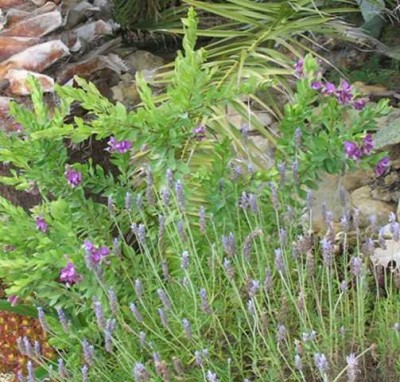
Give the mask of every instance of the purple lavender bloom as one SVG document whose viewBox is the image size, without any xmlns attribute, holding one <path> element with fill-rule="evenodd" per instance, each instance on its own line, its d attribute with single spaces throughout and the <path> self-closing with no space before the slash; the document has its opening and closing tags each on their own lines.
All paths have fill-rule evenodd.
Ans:
<svg viewBox="0 0 400 382">
<path fill-rule="evenodd" d="M 295 64 L 294 67 L 296 75 L 299 77 L 303 76 L 304 72 L 304 60 L 302 59 L 298 59 Z"/>
<path fill-rule="evenodd" d="M 169 326 L 169 322 L 167 317 L 163 309 L 161 308 L 159 308 L 158 311 L 161 321 L 162 325 L 166 328 L 170 327 Z"/>
<path fill-rule="evenodd" d="M 230 260 L 229 260 L 226 258 L 224 258 L 223 265 L 225 271 L 229 279 L 233 279 L 234 275 L 234 270 Z"/>
<path fill-rule="evenodd" d="M 360 98 L 362 99 L 357 99 L 353 101 L 352 105 L 355 110 L 362 110 L 364 109 L 366 105 L 368 100 L 364 98 Z"/>
<path fill-rule="evenodd" d="M 209 370 L 208 369 L 206 376 L 207 381 L 210 382 L 219 382 L 219 380 L 216 373 L 214 373 Z"/>
<path fill-rule="evenodd" d="M 105 349 L 108 353 L 112 353 L 113 349 L 112 339 L 112 335 L 116 328 L 116 320 L 114 319 L 108 319 L 106 325 L 104 335 L 105 333 L 104 339 L 105 345 Z"/>
<path fill-rule="evenodd" d="M 280 248 L 276 248 L 278 249 L 275 249 L 275 256 L 274 263 L 275 267 L 278 272 L 284 273 L 285 269 L 285 265 L 284 260 L 282 254 L 282 252 Z"/>
<path fill-rule="evenodd" d="M 182 254 L 181 259 L 181 267 L 186 271 L 188 270 L 189 264 L 189 255 L 188 251 L 184 251 Z"/>
<path fill-rule="evenodd" d="M 235 238 L 233 233 L 231 231 L 228 236 L 222 236 L 222 243 L 225 253 L 230 257 L 234 256 L 235 252 Z"/>
<path fill-rule="evenodd" d="M 65 367 L 64 359 L 60 358 L 58 360 L 58 373 L 60 377 L 64 379 L 68 377 L 68 373 Z"/>
<path fill-rule="evenodd" d="M 133 371 L 134 379 L 135 382 L 149 382 L 150 380 L 150 375 L 143 364 L 141 363 L 136 363 L 136 364 Z"/>
<path fill-rule="evenodd" d="M 58 306 L 56 309 L 58 316 L 59 321 L 62 327 L 65 332 L 68 332 L 70 327 L 71 323 L 72 322 L 68 321 L 62 308 Z"/>
<path fill-rule="evenodd" d="M 192 334 L 191 327 L 190 323 L 188 319 L 184 318 L 182 321 L 182 322 L 186 336 L 191 340 L 192 338 Z"/>
<path fill-rule="evenodd" d="M 145 348 L 146 344 L 146 337 L 147 337 L 145 332 L 141 331 L 139 333 L 139 340 L 140 346 L 141 348 Z"/>
<path fill-rule="evenodd" d="M 260 282 L 257 280 L 251 280 L 248 291 L 249 297 L 249 298 L 253 298 L 257 293 L 260 288 Z"/>
<path fill-rule="evenodd" d="M 127 192 L 125 196 L 125 209 L 128 211 L 130 211 L 132 207 L 132 194 L 129 192 Z"/>
<path fill-rule="evenodd" d="M 29 360 L 27 363 L 27 382 L 35 382 L 36 378 L 35 377 L 34 369 L 32 361 Z"/>
<path fill-rule="evenodd" d="M 390 161 L 389 157 L 385 156 L 378 162 L 375 168 L 375 174 L 378 176 L 382 176 L 387 170 L 390 166 Z"/>
<path fill-rule="evenodd" d="M 294 360 L 295 364 L 295 368 L 300 371 L 303 369 L 303 365 L 301 357 L 299 354 L 296 354 Z"/>
<path fill-rule="evenodd" d="M 207 233 L 206 232 L 206 211 L 204 205 L 200 206 L 199 215 L 199 220 L 200 232 L 203 234 Z"/>
<path fill-rule="evenodd" d="M 85 365 L 81 368 L 82 378 L 82 382 L 87 382 L 89 381 L 88 376 L 89 369 L 87 365 Z"/>
<path fill-rule="evenodd" d="M 47 233 L 48 229 L 48 225 L 43 217 L 37 217 L 35 218 L 36 228 L 39 230 L 44 233 Z"/>
<path fill-rule="evenodd" d="M 176 197 L 177 199 L 178 206 L 180 210 L 184 210 L 185 208 L 185 199 L 182 181 L 178 179 L 175 184 Z"/>
<path fill-rule="evenodd" d="M 212 310 L 209 304 L 208 299 L 207 293 L 206 289 L 202 288 L 199 293 L 200 294 L 201 302 L 201 308 L 205 313 L 210 314 L 212 313 Z"/>
<path fill-rule="evenodd" d="M 142 283 L 140 279 L 136 279 L 135 282 L 135 293 L 138 299 L 142 299 L 143 293 L 143 288 Z"/>
<path fill-rule="evenodd" d="M 206 137 L 206 127 L 205 125 L 201 125 L 196 128 L 192 130 L 193 134 L 194 134 L 197 141 L 200 141 L 205 139 Z"/>
<path fill-rule="evenodd" d="M 82 174 L 72 168 L 68 167 L 65 172 L 64 175 L 69 185 L 73 188 L 79 186 L 82 181 Z"/>
<path fill-rule="evenodd" d="M 351 272 L 355 275 L 353 276 L 360 277 L 362 273 L 362 271 L 363 263 L 361 258 L 359 257 L 352 257 L 350 260 L 350 264 Z"/>
<path fill-rule="evenodd" d="M 268 268 L 266 268 L 265 271 L 264 288 L 266 293 L 267 293 L 271 290 L 273 286 L 273 282 L 271 270 Z"/>
<path fill-rule="evenodd" d="M 81 276 L 77 273 L 74 265 L 72 262 L 68 262 L 66 266 L 65 267 L 61 269 L 60 274 L 59 281 L 65 283 L 67 287 L 69 287 L 77 283 L 78 283 L 82 280 L 82 276 Z"/>
<path fill-rule="evenodd" d="M 94 362 L 94 358 L 95 354 L 94 346 L 89 344 L 89 342 L 85 339 L 84 339 L 81 344 L 82 344 L 83 354 L 84 359 L 85 363 L 89 365 L 89 366 L 93 366 Z"/>
<path fill-rule="evenodd" d="M 345 280 L 344 280 L 340 283 L 339 288 L 342 293 L 343 293 L 347 291 L 348 289 L 348 282 Z"/>
<path fill-rule="evenodd" d="M 359 373 L 358 365 L 358 361 L 356 355 L 353 353 L 352 353 L 348 356 L 346 356 L 347 368 L 347 372 L 348 382 L 355 382 L 357 378 L 357 374 Z"/>
<path fill-rule="evenodd" d="M 254 301 L 255 300 L 251 298 L 251 300 L 250 298 L 247 304 L 247 309 L 249 313 L 253 316 L 255 316 L 256 312 Z"/>
<path fill-rule="evenodd" d="M 93 304 L 93 307 L 96 318 L 97 324 L 100 329 L 104 329 L 106 325 L 105 321 L 104 316 L 102 305 L 100 301 L 95 300 Z"/>
<path fill-rule="evenodd" d="M 280 324 L 278 325 L 277 334 L 277 341 L 278 343 L 282 343 L 285 339 L 287 335 L 287 331 L 284 325 Z"/>
<path fill-rule="evenodd" d="M 362 149 L 359 148 L 355 142 L 347 141 L 345 141 L 344 144 L 344 148 L 346 156 L 351 159 L 358 160 L 362 157 L 363 153 Z"/>
<path fill-rule="evenodd" d="M 316 339 L 316 335 L 317 335 L 316 331 L 313 330 L 309 332 L 303 332 L 302 334 L 302 338 L 303 342 L 307 342 L 314 341 Z"/>
<path fill-rule="evenodd" d="M 368 133 L 364 138 L 363 141 L 362 148 L 361 148 L 364 155 L 368 155 L 373 149 L 374 147 L 374 143 L 373 139 L 372 134 Z"/>
<path fill-rule="evenodd" d="M 334 84 L 330 82 L 327 82 L 323 88 L 322 91 L 323 94 L 328 95 L 332 95 L 336 93 L 336 88 Z"/>
<path fill-rule="evenodd" d="M 328 371 L 329 367 L 327 359 L 325 355 L 320 353 L 315 353 L 314 356 L 314 363 L 319 372 L 323 375 Z"/>
<path fill-rule="evenodd" d="M 130 309 L 133 314 L 138 322 L 138 323 L 142 323 L 144 321 L 142 316 L 135 303 L 131 303 L 130 305 Z"/>
<path fill-rule="evenodd" d="M 323 261 L 324 265 L 329 267 L 330 266 L 332 265 L 333 257 L 332 259 L 333 253 L 333 249 L 334 251 L 333 245 L 325 236 L 321 241 L 322 251 L 323 257 Z"/>
<path fill-rule="evenodd" d="M 171 310 L 172 306 L 171 307 L 171 303 L 168 297 L 166 291 L 160 288 L 157 291 L 157 293 L 160 299 L 164 306 L 165 310 Z"/>
<path fill-rule="evenodd" d="M 114 153 L 118 153 L 122 154 L 128 152 L 132 147 L 132 143 L 128 140 L 123 140 L 119 141 L 114 138 L 116 137 L 110 137 L 108 144 L 109 147 L 105 150 Z"/>
<path fill-rule="evenodd" d="M 323 88 L 323 83 L 320 81 L 315 81 L 311 83 L 311 88 L 315 90 L 319 90 Z"/>
<path fill-rule="evenodd" d="M 23 374 L 21 370 L 19 370 L 17 374 L 17 376 L 18 382 L 26 382 L 25 376 Z"/>
<path fill-rule="evenodd" d="M 109 289 L 108 292 L 109 303 L 111 311 L 113 315 L 117 315 L 118 311 L 118 302 L 117 297 L 114 290 L 113 289 Z"/>
<path fill-rule="evenodd" d="M 32 346 L 29 340 L 25 335 L 22 340 L 23 340 L 24 353 L 30 358 L 32 359 L 34 356 L 34 354 Z"/>
</svg>

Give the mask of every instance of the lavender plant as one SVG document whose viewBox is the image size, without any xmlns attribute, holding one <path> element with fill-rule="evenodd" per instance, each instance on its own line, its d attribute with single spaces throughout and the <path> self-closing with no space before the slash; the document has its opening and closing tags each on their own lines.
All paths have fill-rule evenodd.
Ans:
<svg viewBox="0 0 400 382">
<path fill-rule="evenodd" d="M 348 107 L 360 108 L 346 84 L 335 90 L 332 85 L 312 85 L 316 75 L 316 64 L 311 57 L 296 66 L 300 78 L 295 102 L 287 107 L 282 126 L 282 145 L 288 162 L 294 171 L 285 171 L 288 166 L 267 172 L 232 173 L 228 165 L 233 156 L 225 139 L 215 140 L 199 123 L 215 102 L 223 102 L 238 91 L 234 86 L 206 94 L 201 90 L 208 80 L 201 53 L 194 51 L 196 21 L 192 11 L 184 22 L 187 27 L 185 55 L 178 56 L 176 86 L 170 89 L 171 101 L 155 106 L 148 87 L 138 79 L 144 106 L 131 112 L 100 97 L 92 85 L 82 82 L 83 89 L 60 89 L 61 105 L 50 117 L 37 90 L 34 94 L 34 111 L 15 106 L 15 117 L 24 125 L 23 135 L 1 133 L 0 157 L 19 169 L 2 181 L 26 189 L 34 184 L 42 196 L 42 203 L 28 212 L 0 199 L 1 218 L 0 236 L 3 252 L 0 261 L 0 275 L 9 285 L 8 292 L 14 302 L 17 296 L 37 306 L 40 321 L 58 355 L 57 359 L 47 359 L 27 337 L 18 340 L 19 349 L 33 360 L 18 375 L 19 380 L 88 381 L 330 381 L 337 382 L 346 376 L 350 382 L 368 376 L 370 360 L 379 360 L 383 377 L 399 374 L 394 364 L 400 343 L 399 331 L 398 294 L 386 285 L 386 299 L 382 300 L 376 290 L 375 275 L 363 248 L 371 246 L 371 240 L 356 229 L 357 245 L 350 245 L 348 228 L 343 229 L 342 242 L 335 242 L 335 229 L 329 211 L 324 210 L 326 230 L 320 240 L 311 236 L 310 228 L 299 224 L 303 208 L 312 213 L 308 203 L 288 205 L 288 189 L 307 187 L 322 167 L 339 172 L 357 156 L 370 160 L 371 140 L 367 133 L 375 116 L 384 111 L 383 104 L 355 115 L 355 129 L 345 129 L 339 116 Z M 89 137 L 107 140 L 106 152 L 117 170 L 116 176 L 91 162 L 70 163 L 64 139 L 80 142 Z M 196 167 L 197 173 L 190 172 L 190 163 L 182 163 L 188 151 L 204 150 L 211 142 L 219 158 Z M 78 101 L 98 117 L 89 123 L 77 118 L 75 127 L 63 122 L 73 99 Z M 324 150 L 317 143 L 333 140 L 332 152 L 338 160 L 332 167 L 318 157 Z M 310 104 L 320 102 L 320 118 L 314 115 Z M 200 185 L 207 198 L 199 203 L 196 193 Z M 384 341 L 382 335 L 392 333 L 389 341 Z"/>
</svg>

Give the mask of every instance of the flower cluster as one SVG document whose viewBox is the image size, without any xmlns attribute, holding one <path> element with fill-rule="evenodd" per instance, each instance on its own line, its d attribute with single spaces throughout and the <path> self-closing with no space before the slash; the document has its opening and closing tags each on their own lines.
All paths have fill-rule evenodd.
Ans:
<svg viewBox="0 0 400 382">
<path fill-rule="evenodd" d="M 351 159 L 358 160 L 362 158 L 364 156 L 370 154 L 374 146 L 374 144 L 373 139 L 371 134 L 367 134 L 364 138 L 361 145 L 359 145 L 355 142 L 351 141 L 345 141 L 344 146 L 345 153 L 347 157 Z"/>
<path fill-rule="evenodd" d="M 40 231 L 44 233 L 47 233 L 48 229 L 48 225 L 44 218 L 39 216 L 35 218 L 36 228 Z"/>
<path fill-rule="evenodd" d="M 93 243 L 88 240 L 85 240 L 83 247 L 85 249 L 87 262 L 93 266 L 99 264 L 103 258 L 107 256 L 111 253 L 109 248 L 105 246 L 96 247 Z"/>
<path fill-rule="evenodd" d="M 128 140 L 123 140 L 119 141 L 114 138 L 116 137 L 110 137 L 108 144 L 109 147 L 105 150 L 114 153 L 118 153 L 122 154 L 128 152 L 132 147 L 132 143 Z"/>
<path fill-rule="evenodd" d="M 73 263 L 70 260 L 65 267 L 61 269 L 59 278 L 60 282 L 64 283 L 69 287 L 81 281 L 82 280 L 82 276 L 78 274 Z"/>
<path fill-rule="evenodd" d="M 323 94 L 329 96 L 335 96 L 338 102 L 343 105 L 351 105 L 354 109 L 358 110 L 362 110 L 366 106 L 367 100 L 366 98 L 359 98 L 357 100 L 353 94 L 352 86 L 346 81 L 342 79 L 339 86 L 337 88 L 333 83 L 329 82 L 324 83 L 320 81 L 315 81 L 310 84 L 311 88 L 319 91 Z"/>
<path fill-rule="evenodd" d="M 69 185 L 74 188 L 78 186 L 79 186 L 82 181 L 82 174 L 72 168 L 68 167 L 65 172 L 64 175 Z"/>
<path fill-rule="evenodd" d="M 195 135 L 195 139 L 198 141 L 201 141 L 205 139 L 206 137 L 206 127 L 205 125 L 201 125 L 196 128 L 192 130 L 193 134 Z"/>
</svg>

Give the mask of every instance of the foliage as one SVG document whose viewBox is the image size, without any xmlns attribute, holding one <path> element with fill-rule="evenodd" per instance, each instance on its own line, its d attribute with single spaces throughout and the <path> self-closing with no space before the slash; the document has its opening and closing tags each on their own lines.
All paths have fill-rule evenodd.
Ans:
<svg viewBox="0 0 400 382">
<path fill-rule="evenodd" d="M 297 82 L 297 91 L 293 102 L 286 105 L 280 127 L 281 136 L 278 142 L 278 146 L 277 159 L 285 163 L 287 157 L 292 158 L 293 163 L 288 163 L 295 171 L 302 184 L 310 188 L 316 188 L 316 179 L 321 172 L 340 173 L 354 168 L 357 163 L 365 168 L 375 165 L 382 155 L 370 155 L 372 148 L 368 151 L 367 155 L 353 155 L 344 149 L 344 142 L 357 141 L 360 147 L 367 134 L 377 130 L 377 118 L 389 113 L 388 100 L 382 100 L 376 105 L 369 105 L 346 81 L 342 80 L 339 85 L 322 81 L 316 60 L 310 56 L 306 56 L 304 62 L 300 61 L 297 68 L 300 78 Z M 301 194 L 305 195 L 304 189 Z"/>
<path fill-rule="evenodd" d="M 257 90 L 250 78 L 247 85 L 228 81 L 213 88 L 213 72 L 206 63 L 204 50 L 195 50 L 196 18 L 192 9 L 185 21 L 184 54 L 179 54 L 175 64 L 175 71 L 164 102 L 157 102 L 143 78 L 136 78 L 143 105 L 131 111 L 102 97 L 93 85 L 77 78 L 80 88 L 58 87 L 59 108 L 48 111 L 36 85 L 32 111 L 14 104 L 14 116 L 23 127 L 22 132 L 0 134 L 0 160 L 9 162 L 13 169 L 11 175 L 0 180 L 16 188 L 40 192 L 43 202 L 28 212 L 0 198 L 0 243 L 2 250 L 0 276 L 9 286 L 7 292 L 45 310 L 47 317 L 38 316 L 60 359 L 47 359 L 36 352 L 30 355 L 54 381 L 194 380 L 223 381 L 249 380 L 282 381 L 339 380 L 347 371 L 368 373 L 363 363 L 377 338 L 376 327 L 389 329 L 399 321 L 398 312 L 390 307 L 398 297 L 387 287 L 388 303 L 376 301 L 371 293 L 375 286 L 373 275 L 367 267 L 367 257 L 361 261 L 360 247 L 349 249 L 347 233 L 343 234 L 343 252 L 335 262 L 331 226 L 327 220 L 328 234 L 319 245 L 299 223 L 305 205 L 291 206 L 293 183 L 301 190 L 326 163 L 319 159 L 313 167 L 312 157 L 322 154 L 320 145 L 313 145 L 312 133 L 327 140 L 338 139 L 332 149 L 340 163 L 330 169 L 337 172 L 352 161 L 343 155 L 344 139 L 354 140 L 371 128 L 374 117 L 385 109 L 383 103 L 376 111 L 367 108 L 355 116 L 354 128 L 347 131 L 339 122 L 342 106 L 310 89 L 310 82 L 316 71 L 316 62 L 309 56 L 304 61 L 304 78 L 300 79 L 294 103 L 285 108 L 280 145 L 288 163 L 298 158 L 301 171 L 307 165 L 309 175 L 297 178 L 289 172 L 278 187 L 278 170 L 265 171 L 250 163 L 247 170 L 231 166 L 236 154 L 230 145 L 240 138 L 226 134 L 228 130 L 209 125 L 216 107 L 225 106 L 239 94 L 244 95 Z M 108 146 L 104 154 L 114 166 L 110 171 L 91 160 L 71 161 L 68 145 L 107 140 Z M 73 124 L 64 122 L 74 101 L 89 112 L 89 119 L 75 117 Z M 389 363 L 399 345 L 398 334 L 386 348 L 380 343 L 380 358 Z M 297 126 L 302 131 L 304 147 L 294 146 L 292 142 Z M 311 106 L 320 104 L 321 118 L 314 117 Z M 23 342 L 22 350 L 29 355 L 29 342 Z M 345 358 L 354 353 L 352 364 Z"/>
</svg>

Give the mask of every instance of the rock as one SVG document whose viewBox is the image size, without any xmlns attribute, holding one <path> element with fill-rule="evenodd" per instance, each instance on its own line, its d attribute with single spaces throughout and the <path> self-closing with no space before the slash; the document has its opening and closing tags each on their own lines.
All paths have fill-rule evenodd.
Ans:
<svg viewBox="0 0 400 382">
<path fill-rule="evenodd" d="M 130 105 L 134 105 L 138 103 L 140 99 L 137 89 L 135 80 L 133 76 L 127 73 L 123 74 L 121 77 L 122 81 L 121 81 L 115 86 L 111 88 L 113 101 L 114 100 L 121 103 L 127 106 Z"/>
<path fill-rule="evenodd" d="M 374 137 L 375 149 L 382 150 L 388 150 L 392 146 L 400 143 L 400 110 L 396 109 L 388 115 L 379 119 L 378 122 L 379 129 Z"/>
<path fill-rule="evenodd" d="M 339 230 L 339 222 L 341 217 L 345 211 L 344 207 L 342 204 L 339 190 L 342 181 L 341 176 L 324 173 L 320 175 L 321 180 L 318 184 L 318 190 L 312 192 L 311 206 L 312 212 L 312 230 L 317 233 L 326 232 L 326 226 L 323 218 L 322 209 L 322 205 L 325 204 L 328 211 L 331 212 L 334 224 L 334 229 Z M 349 193 L 345 190 L 344 197 L 347 205 L 349 205 L 350 199 Z"/>
<path fill-rule="evenodd" d="M 123 59 L 129 67 L 135 71 L 151 71 L 159 68 L 165 64 L 164 59 L 160 57 L 155 55 L 150 52 L 142 50 L 139 50 L 130 54 Z"/>
<path fill-rule="evenodd" d="M 357 169 L 346 173 L 343 177 L 343 186 L 349 193 L 356 189 L 372 183 L 375 179 L 375 175 L 372 169 L 369 170 Z"/>
<path fill-rule="evenodd" d="M 266 138 L 259 135 L 249 136 L 248 139 L 251 145 L 255 147 L 255 150 L 251 150 L 255 161 L 257 161 L 256 165 L 264 169 L 270 169 L 273 165 L 273 149 L 270 143 Z"/>
<path fill-rule="evenodd" d="M 392 202 L 392 193 L 389 189 L 382 187 L 379 186 L 371 190 L 371 195 L 374 200 L 378 200 L 386 202 Z"/>
<path fill-rule="evenodd" d="M 396 213 L 397 221 L 399 221 L 400 223 L 400 198 L 398 201 Z"/>
<path fill-rule="evenodd" d="M 31 94 L 31 90 L 28 85 L 28 80 L 30 76 L 35 77 L 38 81 L 41 87 L 44 92 L 54 92 L 54 80 L 49 76 L 25 70 L 17 69 L 10 69 L 3 78 L 9 80 L 10 84 L 8 91 L 13 95 L 17 95 L 22 96 Z"/>
<path fill-rule="evenodd" d="M 374 215 L 376 216 L 377 226 L 382 225 L 388 223 L 388 217 L 391 212 L 395 212 L 395 208 L 393 204 L 378 200 L 372 199 L 372 190 L 370 186 L 364 186 L 359 188 L 352 192 L 351 197 L 352 206 L 358 209 L 360 213 L 360 226 L 365 227 L 369 225 L 369 220 L 370 216 Z"/>
</svg>

